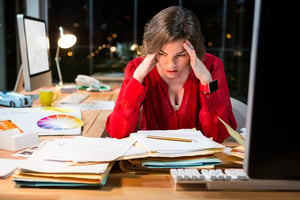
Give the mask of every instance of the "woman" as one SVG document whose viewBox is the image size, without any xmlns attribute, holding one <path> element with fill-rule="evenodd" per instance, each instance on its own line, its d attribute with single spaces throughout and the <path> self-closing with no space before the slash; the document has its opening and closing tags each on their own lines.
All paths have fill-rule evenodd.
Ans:
<svg viewBox="0 0 300 200">
<path fill-rule="evenodd" d="M 106 129 L 111 137 L 122 138 L 129 136 L 130 133 L 134 132 L 138 129 L 149 130 L 160 130 L 190 128 L 195 128 L 202 131 L 205 136 L 211 137 L 218 142 L 223 142 L 229 135 L 225 128 L 218 119 L 219 116 L 232 127 L 236 130 L 236 122 L 232 110 L 228 88 L 222 62 L 221 60 L 214 56 L 205 52 L 204 40 L 200 28 L 200 24 L 197 18 L 190 10 L 180 7 L 172 6 L 161 11 L 153 17 L 151 21 L 145 26 L 142 54 L 142 56 L 131 61 L 127 66 L 125 70 L 125 76 L 114 110 L 108 118 L 106 124 Z M 215 89 L 216 81 L 219 87 Z M 209 85 L 211 90 L 217 91 L 209 91 Z"/>
</svg>

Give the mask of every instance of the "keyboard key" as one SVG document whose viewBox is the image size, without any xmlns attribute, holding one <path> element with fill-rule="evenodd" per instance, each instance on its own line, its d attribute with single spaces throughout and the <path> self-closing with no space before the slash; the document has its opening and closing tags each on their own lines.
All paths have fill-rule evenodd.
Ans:
<svg viewBox="0 0 300 200">
<path fill-rule="evenodd" d="M 243 169 L 226 169 L 224 170 L 227 175 L 231 176 L 233 180 L 248 180 L 249 178 L 246 173 L 245 173 Z"/>
<path fill-rule="evenodd" d="M 189 168 L 185 169 L 179 168 L 181 169 L 171 169 L 170 171 L 170 175 L 171 175 L 173 179 L 185 181 L 236 181 L 242 181 L 249 180 L 249 178 L 245 172 L 241 169 L 225 169 L 224 171 L 220 169 L 202 169 L 200 174 L 199 169 L 191 169 Z"/>
</svg>

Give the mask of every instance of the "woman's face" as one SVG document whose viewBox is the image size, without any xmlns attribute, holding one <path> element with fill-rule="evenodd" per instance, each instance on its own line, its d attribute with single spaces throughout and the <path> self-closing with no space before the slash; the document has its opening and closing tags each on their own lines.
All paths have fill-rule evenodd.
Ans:
<svg viewBox="0 0 300 200">
<path fill-rule="evenodd" d="M 159 71 L 164 74 L 161 74 L 164 76 L 171 79 L 174 78 L 179 77 L 187 68 L 188 70 L 189 62 L 189 56 L 184 47 L 183 48 L 184 39 L 180 40 L 178 40 L 168 43 L 164 44 L 157 55 L 156 59 L 157 59 L 158 63 L 158 67 L 162 68 Z"/>
</svg>

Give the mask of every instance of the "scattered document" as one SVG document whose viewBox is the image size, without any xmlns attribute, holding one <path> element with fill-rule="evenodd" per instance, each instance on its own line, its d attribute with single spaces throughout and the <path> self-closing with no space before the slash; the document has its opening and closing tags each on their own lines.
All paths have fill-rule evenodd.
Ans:
<svg viewBox="0 0 300 200">
<path fill-rule="evenodd" d="M 123 139 L 103 138 L 96 138 L 82 137 L 78 137 L 61 139 L 56 139 L 52 141 L 48 141 L 35 152 L 32 156 L 39 159 L 61 161 L 86 162 L 107 162 L 116 160 L 129 150 L 135 142 L 134 140 L 127 138 Z"/>
<path fill-rule="evenodd" d="M 28 158 L 37 150 L 40 145 L 44 145 L 42 144 L 46 142 L 47 141 L 43 141 L 41 142 L 40 142 L 26 149 L 22 149 L 24 150 L 18 152 L 14 154 L 13 155 L 13 156 L 20 157 Z"/>
<path fill-rule="evenodd" d="M 223 148 L 224 146 L 211 140 L 203 135 L 200 131 L 189 129 L 181 129 L 177 130 L 167 130 L 143 131 L 139 131 L 136 133 L 132 133 L 129 137 L 136 140 L 140 143 L 144 145 L 147 150 L 153 152 L 158 152 L 161 154 L 177 154 L 203 150 Z M 170 140 L 166 139 L 154 139 L 149 137 L 149 135 L 154 136 L 165 138 L 170 138 Z M 189 142 L 180 141 L 180 139 L 188 141 Z"/>
<path fill-rule="evenodd" d="M 226 128 L 230 135 L 240 144 L 244 146 L 245 144 L 245 140 L 242 135 L 237 132 L 233 129 L 225 122 L 219 117 L 218 117 L 219 119 L 223 124 Z"/>
<path fill-rule="evenodd" d="M 104 173 L 109 163 L 102 163 L 90 165 L 73 165 L 67 162 L 48 161 L 39 159 L 32 158 L 28 158 L 30 159 L 24 161 L 20 166 L 23 172 L 24 171 L 30 172 L 49 173 L 95 173 L 97 174 Z"/>
<path fill-rule="evenodd" d="M 0 158 L 0 178 L 6 178 L 12 174 L 19 166 L 24 160 L 10 159 L 4 159 Z"/>
<path fill-rule="evenodd" d="M 237 157 L 241 159 L 244 159 L 244 155 L 245 149 L 243 145 L 239 145 L 239 146 L 233 148 L 227 147 L 224 149 L 223 153 L 233 156 Z"/>
<path fill-rule="evenodd" d="M 139 158 L 143 158 L 149 156 L 150 156 L 150 154 L 146 149 L 141 143 L 135 142 L 137 143 L 134 143 L 128 151 L 119 158 L 121 160 L 125 160 Z"/>
</svg>

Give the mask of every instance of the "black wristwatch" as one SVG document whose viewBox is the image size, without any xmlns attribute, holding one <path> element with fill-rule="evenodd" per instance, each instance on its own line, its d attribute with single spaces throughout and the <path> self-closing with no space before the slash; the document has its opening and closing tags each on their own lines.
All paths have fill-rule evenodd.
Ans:
<svg viewBox="0 0 300 200">
<path fill-rule="evenodd" d="M 200 91 L 204 92 L 205 93 L 211 93 L 217 90 L 218 90 L 219 86 L 218 88 L 218 80 L 214 80 L 212 81 L 206 85 L 201 85 L 200 83 Z"/>
</svg>

